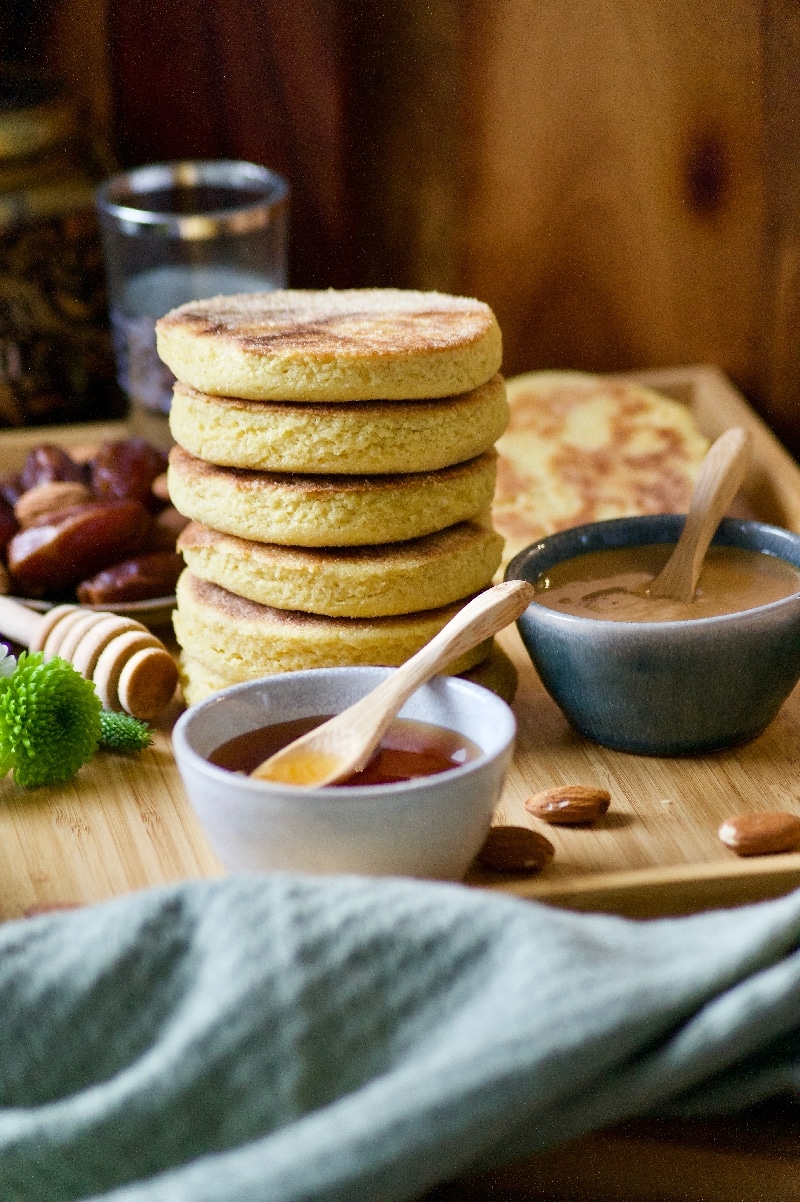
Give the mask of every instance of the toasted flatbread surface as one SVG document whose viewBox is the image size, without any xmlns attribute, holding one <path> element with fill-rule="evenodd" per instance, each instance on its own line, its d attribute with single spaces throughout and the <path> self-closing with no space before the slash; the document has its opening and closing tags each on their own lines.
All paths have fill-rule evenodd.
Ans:
<svg viewBox="0 0 800 1202">
<path fill-rule="evenodd" d="M 173 619 L 177 640 L 185 655 L 231 683 L 271 674 L 317 667 L 375 664 L 397 667 L 429 641 L 462 607 L 466 600 L 439 609 L 375 619 L 326 617 L 263 606 L 196 578 L 187 568 L 177 584 L 177 607 Z M 451 670 L 460 672 L 481 662 L 490 653 L 490 639 L 456 659 Z"/>
<path fill-rule="evenodd" d="M 248 679 L 255 679 L 259 673 L 234 679 L 188 655 L 185 651 L 181 651 L 178 658 L 179 672 L 183 695 L 187 705 L 193 705 L 216 692 Z M 494 641 L 485 660 L 471 668 L 457 674 L 489 689 L 511 704 L 516 691 L 518 680 L 516 669 L 510 659 Z"/>
<path fill-rule="evenodd" d="M 686 512 L 692 488 L 709 443 L 697 428 L 690 410 L 684 405 L 633 382 L 580 373 L 554 371 L 529 373 L 507 380 L 510 419 L 508 429 L 498 442 L 498 475 L 492 514 L 495 527 L 505 537 L 504 563 L 532 543 L 558 530 L 606 518 L 661 512 Z"/>
<path fill-rule="evenodd" d="M 174 440 L 197 457 L 219 465 L 278 472 L 376 474 L 435 470 L 471 459 L 490 448 L 507 427 L 508 413 L 503 378 L 497 373 L 489 381 L 465 394 L 431 401 L 311 403 L 258 401 L 210 395 L 177 382 L 168 419 Z"/>
<path fill-rule="evenodd" d="M 502 354 L 500 329 L 490 307 L 476 300 L 439 293 L 389 289 L 320 290 L 288 290 L 221 297 L 188 303 L 168 313 L 157 324 L 158 353 L 179 380 L 204 392 L 249 399 L 297 401 L 405 400 L 452 396 L 478 387 L 499 370 Z"/>
<path fill-rule="evenodd" d="M 491 504 L 496 472 L 496 451 L 490 450 L 470 461 L 431 472 L 364 476 L 346 475 L 336 476 L 257 472 L 211 465 L 175 445 L 169 455 L 168 488 L 173 503 L 180 513 L 216 530 L 254 541 L 312 547 L 371 545 L 415 538 L 486 513 Z"/>
<path fill-rule="evenodd" d="M 192 521 L 179 538 L 178 547 L 193 574 L 250 600 L 277 608 L 344 617 L 380 617 L 440 607 L 487 587 L 501 561 L 502 539 L 485 522 L 468 521 L 411 541 L 352 548 L 306 548 L 254 542 L 223 533 Z"/>
</svg>

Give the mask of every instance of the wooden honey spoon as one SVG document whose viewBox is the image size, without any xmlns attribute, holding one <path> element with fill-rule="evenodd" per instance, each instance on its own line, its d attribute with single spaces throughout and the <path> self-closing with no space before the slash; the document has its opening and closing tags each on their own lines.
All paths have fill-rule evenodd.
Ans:
<svg viewBox="0 0 800 1202">
<path fill-rule="evenodd" d="M 254 778 L 306 787 L 319 787 L 336 783 L 364 767 L 393 719 L 408 698 L 442 668 L 519 617 L 533 599 L 536 592 L 530 583 L 517 580 L 497 585 L 476 596 L 419 651 L 363 698 L 340 713 L 292 742 L 265 760 L 249 774 Z"/>
<path fill-rule="evenodd" d="M 0 595 L 0 633 L 34 651 L 42 651 L 45 661 L 57 656 L 69 661 L 84 678 L 92 680 L 104 708 L 128 713 L 147 722 L 159 716 L 173 697 L 178 679 L 177 667 L 172 656 L 160 640 L 140 622 L 106 612 L 91 610 L 73 605 L 55 606 L 43 616 L 7 597 Z"/>
<path fill-rule="evenodd" d="M 688 604 L 693 598 L 706 553 L 719 524 L 739 489 L 749 466 L 750 454 L 750 435 L 743 427 L 732 427 L 716 439 L 704 458 L 693 490 L 689 510 L 679 539 L 668 561 L 646 590 L 649 596 L 670 598 Z"/>
</svg>

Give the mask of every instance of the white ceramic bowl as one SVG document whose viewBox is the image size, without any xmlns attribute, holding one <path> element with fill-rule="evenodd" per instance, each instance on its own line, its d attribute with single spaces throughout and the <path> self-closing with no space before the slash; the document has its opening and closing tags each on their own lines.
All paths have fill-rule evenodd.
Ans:
<svg viewBox="0 0 800 1202">
<path fill-rule="evenodd" d="M 284 871 L 408 876 L 441 879 L 461 879 L 484 841 L 513 750 L 516 722 L 508 705 L 483 687 L 456 677 L 438 677 L 417 691 L 400 712 L 400 716 L 450 728 L 472 740 L 483 752 L 478 758 L 442 773 L 397 784 L 309 789 L 256 780 L 212 765 L 206 757 L 227 740 L 262 726 L 303 717 L 340 712 L 379 684 L 392 669 L 373 667 L 343 667 L 290 673 L 233 686 L 186 710 L 173 731 L 174 754 L 188 797 L 217 856 L 229 871 Z"/>
</svg>

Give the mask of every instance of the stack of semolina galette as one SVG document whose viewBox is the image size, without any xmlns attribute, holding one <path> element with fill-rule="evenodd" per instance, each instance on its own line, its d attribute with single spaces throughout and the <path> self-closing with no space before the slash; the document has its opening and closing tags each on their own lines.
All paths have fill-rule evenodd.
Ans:
<svg viewBox="0 0 800 1202">
<path fill-rule="evenodd" d="M 490 307 L 475 300 L 430 292 L 371 289 L 343 291 L 284 291 L 224 297 L 186 304 L 158 322 L 158 353 L 177 378 L 169 421 L 176 444 L 170 455 L 169 490 L 173 504 L 192 520 L 178 543 L 187 566 L 178 584 L 175 620 L 184 693 L 190 704 L 229 684 L 279 672 L 334 665 L 400 664 L 429 640 L 472 595 L 489 585 L 501 561 L 503 540 L 490 525 L 497 462 L 494 445 L 508 422 L 499 328 Z M 483 672 L 490 687 L 513 693 L 513 668 L 489 640 L 452 665 L 452 671 Z"/>
</svg>

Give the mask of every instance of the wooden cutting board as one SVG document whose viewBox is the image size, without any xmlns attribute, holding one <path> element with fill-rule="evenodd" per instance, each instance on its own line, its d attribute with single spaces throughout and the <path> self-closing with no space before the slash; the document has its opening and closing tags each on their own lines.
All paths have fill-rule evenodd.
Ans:
<svg viewBox="0 0 800 1202">
<path fill-rule="evenodd" d="M 800 813 L 800 689 L 794 692 L 771 727 L 750 745 L 712 756 L 672 759 L 631 756 L 601 748 L 576 735 L 541 685 L 513 628 L 500 638 L 519 669 L 520 685 L 514 706 L 520 726 L 517 751 L 496 818 L 543 830 L 556 846 L 556 858 L 539 877 L 510 877 L 474 872 L 469 883 L 569 907 L 612 911 L 637 916 L 677 913 L 775 896 L 800 884 L 800 854 L 740 860 L 720 844 L 715 832 L 724 816 L 747 810 L 784 808 Z M 147 886 L 222 873 L 186 800 L 171 753 L 169 733 L 178 705 L 162 722 L 152 749 L 133 759 L 100 752 L 68 785 L 32 791 L 17 788 L 9 778 L 0 783 L 0 918 L 15 917 L 38 907 L 87 903 Z M 699 367 L 638 374 L 638 378 L 691 405 L 701 429 L 711 438 L 733 424 L 745 424 L 753 433 L 753 465 L 742 494 L 751 515 L 800 531 L 800 470 L 728 381 L 716 369 Z M 612 808 L 598 829 L 555 829 L 530 818 L 522 803 L 530 793 L 562 783 L 602 784 L 612 793 Z M 40 430 L 0 435 L 1 470 L 9 470 L 44 433 Z M 49 437 L 73 446 L 122 431 L 118 426 L 47 431 Z"/>
</svg>

